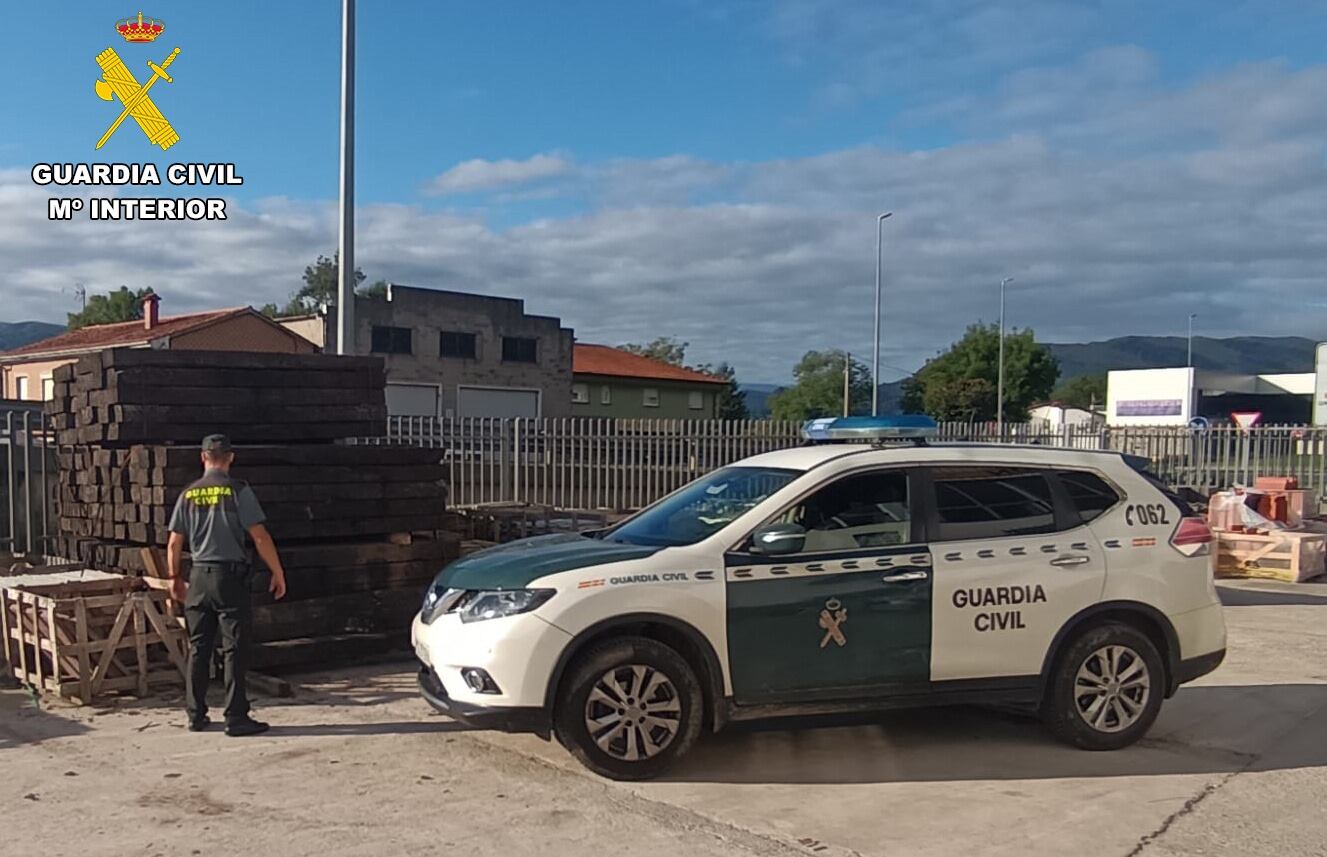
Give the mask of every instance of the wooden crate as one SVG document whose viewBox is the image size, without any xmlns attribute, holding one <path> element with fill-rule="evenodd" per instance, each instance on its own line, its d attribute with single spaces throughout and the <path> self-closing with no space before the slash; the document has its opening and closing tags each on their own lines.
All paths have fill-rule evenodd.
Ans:
<svg viewBox="0 0 1327 857">
<path fill-rule="evenodd" d="M 1217 550 L 1215 573 L 1217 577 L 1236 578 L 1261 578 L 1295 582 L 1308 580 L 1323 575 L 1327 556 L 1327 537 L 1321 534 L 1289 531 L 1273 532 L 1263 535 L 1216 530 Z"/>
<path fill-rule="evenodd" d="M 153 684 L 180 682 L 185 669 L 188 642 L 183 628 L 167 613 L 167 592 L 146 589 L 140 581 L 127 578 L 42 585 L 0 587 L 0 632 L 5 654 L 17 679 L 31 686 L 85 704 L 102 695 L 115 691 L 128 691 L 144 697 Z"/>
</svg>

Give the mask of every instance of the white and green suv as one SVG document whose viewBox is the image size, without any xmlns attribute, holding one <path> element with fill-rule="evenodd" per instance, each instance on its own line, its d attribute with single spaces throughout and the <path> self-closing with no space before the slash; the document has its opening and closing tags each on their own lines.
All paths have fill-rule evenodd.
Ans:
<svg viewBox="0 0 1327 857">
<path fill-rule="evenodd" d="M 449 565 L 432 585 L 412 629 L 423 694 L 432 705 L 467 725 L 555 736 L 590 769 L 616 779 L 655 777 L 690 749 L 700 734 L 738 720 L 919 705 L 987 702 L 1035 706 L 1054 735 L 1085 749 L 1120 749 L 1141 737 L 1178 686 L 1214 670 L 1224 657 L 1227 636 L 1210 568 L 1210 529 L 1134 459 L 1117 453 L 979 444 L 828 442 L 762 454 L 707 474 L 612 528 L 591 534 L 531 538 L 482 551 Z M 917 421 L 856 418 L 815 426 L 811 436 L 875 438 L 925 433 Z"/>
</svg>

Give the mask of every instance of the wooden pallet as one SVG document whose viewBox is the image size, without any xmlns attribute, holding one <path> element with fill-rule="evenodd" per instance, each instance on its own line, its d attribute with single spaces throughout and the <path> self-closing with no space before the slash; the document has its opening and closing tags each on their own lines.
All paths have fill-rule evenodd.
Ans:
<svg viewBox="0 0 1327 857">
<path fill-rule="evenodd" d="M 86 704 L 111 691 L 128 691 L 144 697 L 153 684 L 180 682 L 185 669 L 187 649 L 186 633 L 167 612 L 165 592 L 145 589 L 139 582 L 128 578 L 18 587 L 0 587 L 0 640 L 15 677 L 29 686 Z"/>
<path fill-rule="evenodd" d="M 1271 532 L 1265 535 L 1217 530 L 1216 576 L 1227 578 L 1258 578 L 1297 582 L 1312 579 L 1324 574 L 1327 555 L 1327 537 L 1321 534 L 1289 531 Z"/>
</svg>

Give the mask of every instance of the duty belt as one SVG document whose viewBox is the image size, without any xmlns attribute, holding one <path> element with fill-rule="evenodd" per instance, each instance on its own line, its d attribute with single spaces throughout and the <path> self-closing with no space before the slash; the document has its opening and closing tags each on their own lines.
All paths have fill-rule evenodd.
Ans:
<svg viewBox="0 0 1327 857">
<path fill-rule="evenodd" d="M 225 571 L 246 571 L 250 566 L 249 561 L 197 561 L 192 564 L 193 568 L 215 569 Z"/>
</svg>

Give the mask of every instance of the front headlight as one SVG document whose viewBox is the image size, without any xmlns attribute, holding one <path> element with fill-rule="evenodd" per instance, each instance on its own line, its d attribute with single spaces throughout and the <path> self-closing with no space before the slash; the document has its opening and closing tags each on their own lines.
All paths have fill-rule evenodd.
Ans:
<svg viewBox="0 0 1327 857">
<path fill-rule="evenodd" d="M 446 588 L 436 583 L 429 587 L 421 610 L 421 618 L 424 624 L 431 624 L 438 616 L 451 611 L 462 597 L 468 594 L 467 590 Z"/>
<path fill-rule="evenodd" d="M 468 623 L 515 615 L 532 611 L 548 601 L 556 592 L 551 589 L 520 589 L 515 590 L 481 591 L 469 591 L 456 603 L 454 608 L 459 614 L 462 622 Z"/>
</svg>

